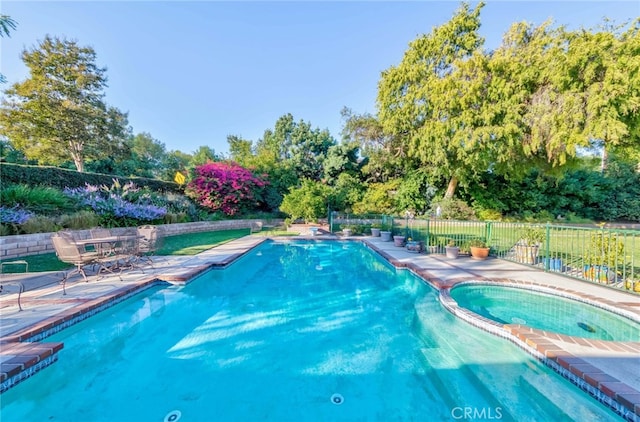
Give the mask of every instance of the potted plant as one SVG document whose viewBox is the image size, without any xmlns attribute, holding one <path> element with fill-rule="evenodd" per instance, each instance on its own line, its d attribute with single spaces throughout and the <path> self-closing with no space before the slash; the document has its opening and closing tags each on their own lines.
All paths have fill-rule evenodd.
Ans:
<svg viewBox="0 0 640 422">
<path fill-rule="evenodd" d="M 445 248 L 446 257 L 448 258 L 455 259 L 459 256 L 460 249 L 456 244 L 454 239 L 449 239 L 448 243 Z"/>
<path fill-rule="evenodd" d="M 358 231 L 359 227 L 356 225 L 345 225 L 343 226 L 342 227 L 342 232 L 344 236 L 351 236 L 358 233 Z"/>
<path fill-rule="evenodd" d="M 487 258 L 489 254 L 490 249 L 483 240 L 479 239 L 471 239 L 469 243 L 470 252 L 473 259 L 483 260 Z"/>
<path fill-rule="evenodd" d="M 519 262 L 533 265 L 536 263 L 540 246 L 545 239 L 545 234 L 542 228 L 533 226 L 528 226 L 520 232 L 520 240 L 515 244 L 516 260 Z"/>
<path fill-rule="evenodd" d="M 406 247 L 407 251 L 417 253 L 421 253 L 424 249 L 424 244 L 422 241 L 418 241 L 411 239 L 413 238 L 408 238 L 406 243 Z"/>
<path fill-rule="evenodd" d="M 624 286 L 626 290 L 630 290 L 636 292 L 640 292 L 640 278 L 637 279 L 627 278 L 625 282 Z"/>
<path fill-rule="evenodd" d="M 371 229 L 371 235 L 374 237 L 380 237 L 381 229 L 382 225 L 379 223 L 372 223 L 371 226 L 370 231 Z"/>
<path fill-rule="evenodd" d="M 429 255 L 430 254 L 434 254 L 438 253 L 442 251 L 442 245 L 440 240 L 438 237 L 431 235 L 429 239 L 427 247 Z"/>
<path fill-rule="evenodd" d="M 611 283 L 615 281 L 618 276 L 617 271 L 625 265 L 625 246 L 623 241 L 614 233 L 599 232 L 591 235 L 589 246 L 584 256 L 584 268 L 583 273 L 584 277 L 592 281 L 607 283 Z"/>
<path fill-rule="evenodd" d="M 402 235 L 397 235 L 393 236 L 394 241 L 394 245 L 400 247 L 404 247 L 405 245 L 405 241 L 406 237 Z"/>
<path fill-rule="evenodd" d="M 391 235 L 392 233 L 388 225 L 384 224 L 381 226 L 380 236 L 382 241 L 391 241 Z"/>
</svg>

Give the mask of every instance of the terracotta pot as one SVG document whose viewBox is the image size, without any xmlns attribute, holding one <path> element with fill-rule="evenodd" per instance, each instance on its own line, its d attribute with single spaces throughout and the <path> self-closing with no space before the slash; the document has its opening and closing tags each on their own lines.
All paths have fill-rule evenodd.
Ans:
<svg viewBox="0 0 640 422">
<path fill-rule="evenodd" d="M 470 249 L 471 254 L 473 259 L 483 260 L 487 258 L 489 254 L 490 248 L 477 247 L 471 246 Z"/>
</svg>

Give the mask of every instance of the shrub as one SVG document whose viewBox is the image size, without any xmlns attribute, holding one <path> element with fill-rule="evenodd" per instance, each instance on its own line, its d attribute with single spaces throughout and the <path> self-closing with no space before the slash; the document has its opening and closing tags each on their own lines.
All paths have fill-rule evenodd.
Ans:
<svg viewBox="0 0 640 422">
<path fill-rule="evenodd" d="M 189 221 L 188 215 L 185 213 L 181 213 L 167 212 L 165 215 L 163 220 L 165 224 L 184 223 Z"/>
<path fill-rule="evenodd" d="M 14 228 L 10 226 L 5 224 L 0 223 L 0 236 L 8 236 L 14 234 L 15 234 L 13 229 Z"/>
<path fill-rule="evenodd" d="M 481 208 L 480 209 L 476 209 L 476 213 L 479 219 L 483 221 L 500 221 L 504 218 L 503 217 L 499 210 Z"/>
<path fill-rule="evenodd" d="M 234 163 L 210 162 L 195 168 L 195 175 L 186 187 L 186 194 L 200 205 L 213 211 L 220 211 L 228 216 L 232 216 L 256 208 L 261 198 L 263 188 L 267 182 L 251 173 L 252 172 Z"/>
<path fill-rule="evenodd" d="M 527 226 L 519 232 L 520 240 L 524 246 L 533 246 L 542 244 L 545 241 L 546 237 L 545 231 L 540 227 L 532 226 Z"/>
<path fill-rule="evenodd" d="M 469 240 L 468 245 L 469 247 L 486 248 L 487 246 L 486 241 L 485 243 L 482 239 L 476 238 Z"/>
<path fill-rule="evenodd" d="M 604 265 L 613 268 L 619 265 L 624 265 L 626 259 L 625 254 L 625 246 L 623 241 L 618 238 L 618 234 L 603 231 L 592 233 L 590 239 L 589 246 L 584 256 L 584 262 L 593 265 Z"/>
<path fill-rule="evenodd" d="M 60 190 L 49 187 L 44 187 L 40 186 L 32 187 L 22 184 L 17 184 L 4 187 L 0 192 L 0 203 L 6 206 L 19 206 L 36 214 L 51 215 L 57 215 L 61 212 L 73 210 L 74 203 L 65 195 Z"/>
<path fill-rule="evenodd" d="M 404 211 L 408 210 L 416 214 L 425 214 L 429 208 L 431 201 L 436 194 L 436 190 L 429 182 L 428 172 L 421 170 L 412 171 L 404 177 L 395 194 L 394 199 L 396 211 Z"/>
<path fill-rule="evenodd" d="M 93 211 L 86 210 L 82 210 L 74 213 L 62 215 L 59 219 L 59 224 L 64 228 L 75 230 L 86 229 L 98 226 L 100 225 L 100 217 Z"/>
<path fill-rule="evenodd" d="M 476 218 L 474 210 L 464 201 L 456 199 L 444 199 L 433 203 L 432 204 L 432 211 L 435 216 L 439 214 L 439 218 L 459 220 L 471 220 Z M 438 212 L 438 208 L 441 210 Z"/>
<path fill-rule="evenodd" d="M 394 201 L 394 195 L 401 183 L 401 179 L 395 179 L 384 183 L 373 183 L 369 185 L 361 200 L 353 205 L 353 212 L 360 214 L 374 213 L 395 214 L 396 208 Z"/>
<path fill-rule="evenodd" d="M 299 219 L 303 219 L 307 222 L 315 222 L 327 214 L 327 203 L 328 199 L 331 194 L 331 188 L 315 181 L 308 180 L 304 180 L 301 187 L 296 188 L 292 188 L 288 194 L 284 197 L 281 205 L 280 210 L 290 216 L 289 221 L 295 221 Z"/>
<path fill-rule="evenodd" d="M 56 222 L 53 218 L 45 216 L 34 216 L 26 222 L 20 226 L 20 233 L 28 234 L 39 233 L 45 233 L 58 231 L 61 228 Z"/>
<path fill-rule="evenodd" d="M 92 173 L 86 172 L 82 173 L 72 170 L 55 167 L 23 165 L 6 163 L 0 163 L 0 173 L 2 174 L 3 184 L 24 184 L 32 186 L 47 186 L 62 190 L 68 187 L 72 188 L 85 186 L 87 184 L 99 186 L 111 184 L 114 176 L 103 174 Z M 120 180 L 133 182 L 139 186 L 144 186 L 155 191 L 162 192 L 181 192 L 181 187 L 177 183 L 138 177 L 119 177 Z"/>
</svg>

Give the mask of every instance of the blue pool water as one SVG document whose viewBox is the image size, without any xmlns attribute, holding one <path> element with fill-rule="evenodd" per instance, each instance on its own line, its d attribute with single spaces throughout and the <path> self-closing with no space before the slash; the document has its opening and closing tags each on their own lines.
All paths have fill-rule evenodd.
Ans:
<svg viewBox="0 0 640 422">
<path fill-rule="evenodd" d="M 640 341 L 640 324 L 629 319 L 585 303 L 539 292 L 506 286 L 484 285 L 464 285 L 451 289 L 451 297 L 457 301 L 459 305 L 485 317 L 504 324 L 521 324 L 545 330 L 572 336 L 612 341 Z"/>
<path fill-rule="evenodd" d="M 1 395 L 1 421 L 162 421 L 175 411 L 180 412 L 182 421 L 338 421 L 473 420 L 538 421 L 547 420 L 610 421 L 617 415 L 510 343 L 463 323 L 442 308 L 433 289 L 407 271 L 396 271 L 359 243 L 331 242 L 271 242 L 263 244 L 226 269 L 209 271 L 185 287 L 164 286 L 140 294 L 50 338 L 65 343 L 58 362 Z"/>
</svg>

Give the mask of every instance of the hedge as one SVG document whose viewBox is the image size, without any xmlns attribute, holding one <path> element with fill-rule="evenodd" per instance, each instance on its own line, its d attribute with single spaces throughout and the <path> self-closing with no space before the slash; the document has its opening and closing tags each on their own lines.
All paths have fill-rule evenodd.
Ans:
<svg viewBox="0 0 640 422">
<path fill-rule="evenodd" d="M 165 192 L 174 192 L 181 193 L 183 190 L 181 186 L 176 183 L 153 179 L 138 177 L 125 177 L 94 173 L 82 173 L 72 170 L 47 166 L 38 166 L 9 163 L 0 163 L 0 181 L 2 185 L 17 184 L 25 184 L 31 186 L 47 186 L 61 189 L 68 188 L 82 187 L 86 184 L 94 185 L 98 186 L 102 185 L 111 186 L 114 179 L 118 179 L 122 185 L 130 180 L 139 187 L 146 187 L 154 191 Z"/>
</svg>

